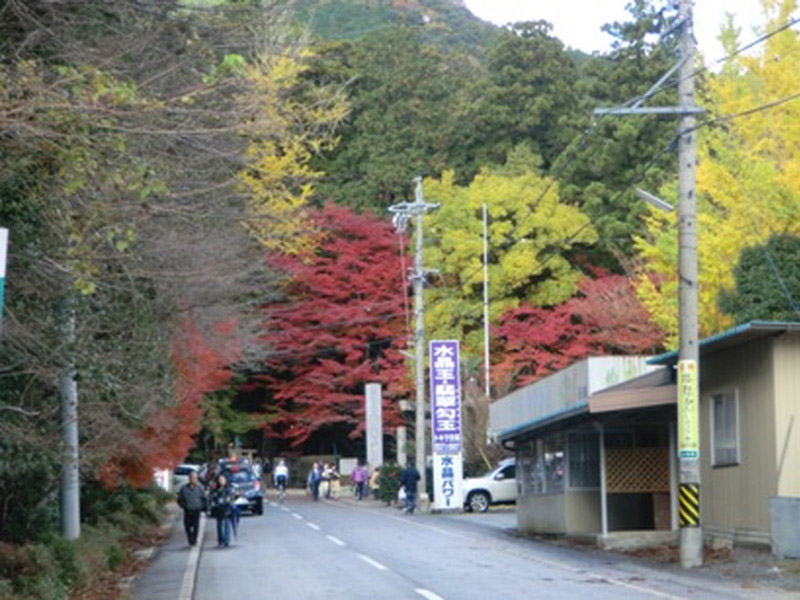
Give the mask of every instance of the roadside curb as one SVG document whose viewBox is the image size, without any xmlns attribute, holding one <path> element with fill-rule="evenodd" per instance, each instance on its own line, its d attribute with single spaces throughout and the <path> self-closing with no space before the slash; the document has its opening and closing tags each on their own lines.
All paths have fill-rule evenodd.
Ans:
<svg viewBox="0 0 800 600">
<path fill-rule="evenodd" d="M 199 561 L 202 550 L 205 531 L 207 523 L 207 518 L 205 513 L 201 513 L 200 521 L 196 543 L 191 550 L 184 573 L 179 596 L 179 600 L 192 600 L 195 586 Z"/>
</svg>

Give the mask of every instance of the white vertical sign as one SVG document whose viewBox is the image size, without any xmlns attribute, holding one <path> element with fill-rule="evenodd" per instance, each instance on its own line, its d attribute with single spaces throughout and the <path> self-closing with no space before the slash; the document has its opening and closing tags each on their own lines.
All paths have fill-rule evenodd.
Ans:
<svg viewBox="0 0 800 600">
<path fill-rule="evenodd" d="M 430 365 L 433 465 L 433 480 L 434 510 L 459 510 L 463 508 L 463 484 L 461 413 L 461 394 L 459 348 L 458 340 L 432 340 L 430 344 Z"/>
</svg>

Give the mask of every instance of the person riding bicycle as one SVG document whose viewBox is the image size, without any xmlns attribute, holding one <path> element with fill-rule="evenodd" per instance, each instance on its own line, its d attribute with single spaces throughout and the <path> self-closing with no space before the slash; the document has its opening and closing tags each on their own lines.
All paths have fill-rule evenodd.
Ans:
<svg viewBox="0 0 800 600">
<path fill-rule="evenodd" d="M 273 482 L 275 486 L 281 493 L 285 493 L 286 488 L 288 483 L 289 471 L 283 459 L 282 458 L 273 470 Z"/>
</svg>

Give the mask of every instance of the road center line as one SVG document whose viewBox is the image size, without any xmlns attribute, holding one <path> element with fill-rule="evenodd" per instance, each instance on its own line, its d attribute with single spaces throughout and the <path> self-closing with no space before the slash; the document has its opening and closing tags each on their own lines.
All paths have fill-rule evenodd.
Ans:
<svg viewBox="0 0 800 600">
<path fill-rule="evenodd" d="M 331 535 L 326 535 L 327 539 L 328 539 L 335 544 L 339 546 L 343 546 L 347 545 L 343 541 L 336 537 Z"/>
<path fill-rule="evenodd" d="M 425 589 L 419 588 L 414 591 L 428 600 L 444 600 L 442 597 L 430 591 Z"/>
<path fill-rule="evenodd" d="M 361 554 L 356 554 L 359 558 L 368 564 L 379 570 L 384 571 L 388 570 L 388 567 L 380 563 L 368 556 Z"/>
<path fill-rule="evenodd" d="M 303 518 L 300 514 L 296 513 L 292 513 L 292 515 L 295 519 L 302 520 Z"/>
<path fill-rule="evenodd" d="M 318 531 L 321 529 L 320 526 L 310 522 L 308 522 L 306 523 L 308 527 L 316 531 Z"/>
</svg>

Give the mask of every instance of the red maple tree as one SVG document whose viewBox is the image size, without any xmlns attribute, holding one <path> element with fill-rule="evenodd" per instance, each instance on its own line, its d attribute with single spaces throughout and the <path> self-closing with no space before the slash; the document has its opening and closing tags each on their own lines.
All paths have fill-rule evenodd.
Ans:
<svg viewBox="0 0 800 600">
<path fill-rule="evenodd" d="M 406 328 L 404 316 L 404 275 L 402 271 L 397 236 L 390 224 L 368 213 L 357 214 L 347 208 L 329 204 L 311 214 L 322 235 L 315 251 L 302 255 L 271 255 L 270 264 L 289 275 L 285 302 L 265 307 L 267 332 L 265 339 L 271 349 L 264 373 L 253 377 L 245 387 L 247 392 L 258 386 L 267 386 L 272 394 L 265 407 L 267 432 L 272 436 L 285 439 L 295 448 L 323 429 L 332 437 L 345 434 L 352 440 L 362 435 L 364 428 L 364 391 L 366 382 L 382 383 L 384 387 L 384 425 L 400 424 L 395 399 L 407 393 L 408 369 L 400 350 L 406 347 Z"/>
<path fill-rule="evenodd" d="M 155 412 L 148 421 L 146 426 L 135 432 L 128 440 L 121 440 L 112 458 L 102 465 L 99 472 L 99 478 L 105 485 L 113 487 L 123 480 L 137 486 L 145 486 L 152 482 L 153 468 L 170 468 L 182 461 L 194 444 L 193 436 L 198 432 L 203 411 L 200 402 L 205 394 L 222 388 L 229 384 L 233 374 L 230 367 L 239 357 L 241 350 L 236 331 L 236 322 L 232 320 L 218 324 L 210 331 L 203 333 L 189 319 L 182 321 L 172 345 L 173 362 L 177 372 L 177 379 L 174 403 Z"/>
<path fill-rule="evenodd" d="M 635 354 L 652 352 L 662 348 L 664 334 L 650 319 L 647 311 L 636 296 L 634 288 L 627 277 L 596 271 L 596 278 L 585 277 L 580 283 L 578 295 L 555 307 L 542 308 L 525 304 L 503 315 L 494 331 L 496 350 L 495 356 L 501 357 L 493 367 L 493 382 L 498 390 L 507 391 L 530 383 L 586 357 L 611 354 Z"/>
</svg>

